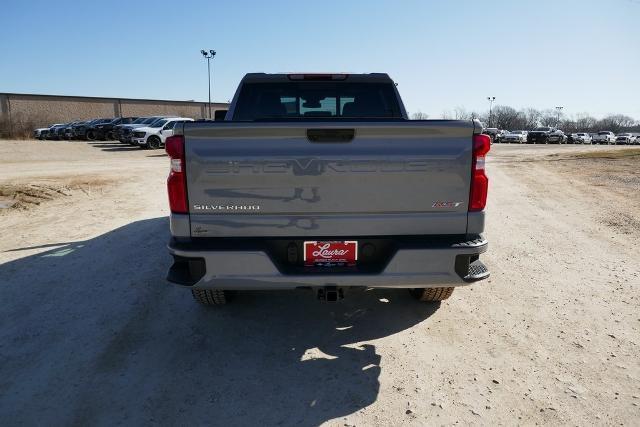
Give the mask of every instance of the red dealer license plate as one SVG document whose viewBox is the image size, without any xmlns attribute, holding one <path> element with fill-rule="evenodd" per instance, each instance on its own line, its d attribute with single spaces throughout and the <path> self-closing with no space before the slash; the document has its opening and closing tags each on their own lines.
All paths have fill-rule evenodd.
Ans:
<svg viewBox="0 0 640 427">
<path fill-rule="evenodd" d="M 328 267 L 337 266 L 351 266 L 355 265 L 358 257 L 357 250 L 357 241 L 306 241 L 304 244 L 304 262 L 305 266 L 324 266 Z"/>
</svg>

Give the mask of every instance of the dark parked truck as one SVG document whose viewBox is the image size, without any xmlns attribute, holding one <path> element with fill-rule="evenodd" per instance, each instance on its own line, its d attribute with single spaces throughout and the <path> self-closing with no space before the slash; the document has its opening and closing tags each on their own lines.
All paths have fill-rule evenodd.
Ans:
<svg viewBox="0 0 640 427">
<path fill-rule="evenodd" d="M 385 74 L 248 74 L 241 82 L 224 121 L 181 123 L 165 143 L 172 167 L 168 180 L 171 238 L 168 248 L 174 260 L 167 280 L 191 288 L 196 300 L 205 304 L 225 304 L 232 290 L 313 288 L 321 300 L 336 301 L 353 287 L 380 288 L 406 288 L 421 301 L 438 301 L 448 298 L 455 287 L 484 279 L 490 274 L 478 257 L 488 248 L 483 233 L 488 181 L 483 169 L 490 142 L 479 122 L 443 120 L 409 121 L 394 82 Z"/>
<path fill-rule="evenodd" d="M 138 117 L 118 117 L 111 120 L 107 122 L 102 122 L 95 125 L 90 128 L 90 132 L 93 132 L 94 139 L 103 140 L 115 140 L 115 135 L 114 131 L 116 126 L 130 124 L 135 121 Z"/>
<path fill-rule="evenodd" d="M 542 143 L 546 144 L 553 143 L 560 144 L 566 142 L 566 137 L 564 133 L 560 130 L 552 127 L 539 127 L 534 130 L 528 132 L 527 137 L 527 143 L 539 144 Z"/>
</svg>

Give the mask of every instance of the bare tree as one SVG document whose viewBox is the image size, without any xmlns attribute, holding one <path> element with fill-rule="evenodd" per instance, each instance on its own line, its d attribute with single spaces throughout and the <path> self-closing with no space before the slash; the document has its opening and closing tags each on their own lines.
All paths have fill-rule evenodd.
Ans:
<svg viewBox="0 0 640 427">
<path fill-rule="evenodd" d="M 569 118 L 562 120 L 558 125 L 559 129 L 563 130 L 566 133 L 574 133 L 578 131 L 578 128 L 576 120 L 570 119 Z"/>
<path fill-rule="evenodd" d="M 470 113 L 468 113 L 464 107 L 459 106 L 455 108 L 454 108 L 453 112 L 456 120 L 468 120 L 472 119 L 472 117 Z"/>
<path fill-rule="evenodd" d="M 540 112 L 540 114 L 539 121 L 541 126 L 553 127 L 557 125 L 558 121 L 558 118 L 557 113 L 555 110 L 547 109 Z"/>
<path fill-rule="evenodd" d="M 577 115 L 576 122 L 576 131 L 593 132 L 597 132 L 597 119 L 591 116 L 586 113 L 582 113 Z"/>
<path fill-rule="evenodd" d="M 509 106 L 498 105 L 493 108 L 493 114 L 492 124 L 500 129 L 519 130 L 530 130 L 540 126 L 558 127 L 567 133 L 582 132 L 595 132 L 603 130 L 615 132 L 640 132 L 640 122 L 631 117 L 621 114 L 613 114 L 599 120 L 586 113 L 580 113 L 571 118 L 560 114 L 560 120 L 558 120 L 558 112 L 554 109 L 539 110 L 532 108 L 518 110 Z M 462 105 L 451 110 L 444 110 L 441 115 L 443 119 L 469 120 L 478 119 L 484 124 L 488 124 L 488 111 L 480 113 L 476 112 L 468 112 Z M 418 111 L 410 115 L 412 120 L 423 120 L 428 118 L 427 114 Z"/>
<path fill-rule="evenodd" d="M 525 122 L 523 128 L 527 130 L 534 129 L 540 125 L 541 117 L 541 112 L 533 108 L 528 108 L 523 111 L 524 117 Z"/>
<path fill-rule="evenodd" d="M 496 128 L 502 129 L 506 129 L 513 130 L 522 128 L 524 124 L 523 116 L 513 107 L 499 105 L 493 108 L 493 120 Z"/>
<path fill-rule="evenodd" d="M 602 119 L 599 123 L 602 128 L 601 130 L 608 130 L 617 133 L 630 128 L 635 125 L 635 120 L 628 116 L 620 114 L 610 115 Z"/>
<path fill-rule="evenodd" d="M 412 113 L 410 117 L 413 120 L 424 120 L 428 119 L 429 115 L 420 111 L 418 111 L 413 113 Z"/>
</svg>

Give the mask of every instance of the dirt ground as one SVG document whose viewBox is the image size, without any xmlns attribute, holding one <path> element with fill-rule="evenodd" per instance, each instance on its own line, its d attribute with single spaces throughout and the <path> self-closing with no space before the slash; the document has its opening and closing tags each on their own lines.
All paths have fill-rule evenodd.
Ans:
<svg viewBox="0 0 640 427">
<path fill-rule="evenodd" d="M 33 424 L 58 425 L 171 424 L 194 425 L 334 425 L 339 426 L 465 424 L 637 425 L 640 414 L 640 149 L 630 147 L 493 145 L 487 167 L 491 182 L 487 229 L 490 248 L 484 259 L 492 273 L 490 280 L 459 289 L 441 306 L 418 304 L 404 291 L 361 291 L 336 304 L 318 303 L 308 291 L 244 292 L 228 307 L 209 309 L 196 305 L 188 290 L 168 285 L 163 278 L 170 263 L 165 247 L 169 235 L 164 181 L 169 165 L 162 151 L 145 151 L 113 143 L 0 141 L 0 254 L 0 425 Z"/>
</svg>

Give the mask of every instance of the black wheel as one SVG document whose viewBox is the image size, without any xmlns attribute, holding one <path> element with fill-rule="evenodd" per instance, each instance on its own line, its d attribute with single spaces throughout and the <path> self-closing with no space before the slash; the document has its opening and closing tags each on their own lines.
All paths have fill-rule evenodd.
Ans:
<svg viewBox="0 0 640 427">
<path fill-rule="evenodd" d="M 161 141 L 159 137 L 155 136 L 150 136 L 148 139 L 148 144 L 147 144 L 150 149 L 159 149 L 160 147 Z"/>
<path fill-rule="evenodd" d="M 451 296 L 454 290 L 454 287 L 440 287 L 436 288 L 418 288 L 409 290 L 410 294 L 416 299 L 420 301 L 427 302 L 433 302 L 445 300 Z"/>
<path fill-rule="evenodd" d="M 115 139 L 113 131 L 109 131 L 106 135 L 106 139 L 110 141 Z"/>
<path fill-rule="evenodd" d="M 86 139 L 89 141 L 94 141 L 96 139 L 96 135 L 94 131 L 87 131 L 86 135 Z"/>
<path fill-rule="evenodd" d="M 212 290 L 206 289 L 202 290 L 198 289 L 192 289 L 192 294 L 195 300 L 201 304 L 209 306 L 214 305 L 225 305 L 229 297 L 229 292 L 224 290 Z"/>
</svg>

